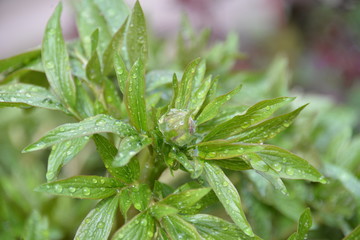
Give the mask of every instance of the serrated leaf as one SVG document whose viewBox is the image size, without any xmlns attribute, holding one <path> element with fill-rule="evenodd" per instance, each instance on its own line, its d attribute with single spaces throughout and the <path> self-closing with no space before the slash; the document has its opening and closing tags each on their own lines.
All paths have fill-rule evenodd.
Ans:
<svg viewBox="0 0 360 240">
<path fill-rule="evenodd" d="M 91 36 L 93 32 L 97 29 L 99 29 L 99 40 L 98 49 L 100 54 L 103 53 L 111 37 L 104 17 L 92 0 L 83 1 L 77 2 L 76 7 L 77 14 L 76 15 L 77 24 L 80 37 L 82 45 L 84 49 L 86 57 L 90 57 L 92 55 Z"/>
<path fill-rule="evenodd" d="M 111 33 L 114 34 L 124 22 L 129 13 L 130 12 L 128 6 L 123 2 L 125 1 L 113 0 L 105 0 L 107 1 L 99 0 L 93 0 L 95 4 L 96 4 L 106 21 L 108 26 Z"/>
<path fill-rule="evenodd" d="M 120 89 L 123 94 L 125 93 L 127 79 L 129 74 L 127 70 L 126 66 L 122 58 L 119 54 L 115 53 L 114 58 L 114 63 L 115 71 Z"/>
<path fill-rule="evenodd" d="M 234 224 L 217 217 L 205 214 L 199 214 L 195 215 L 182 216 L 184 219 L 189 222 L 195 226 L 197 230 L 204 239 L 215 240 L 236 240 L 240 239 L 244 240 L 261 239 L 257 237 L 251 237 L 245 234 Z"/>
<path fill-rule="evenodd" d="M 76 90 L 74 82 L 71 75 L 70 65 L 69 58 L 66 47 L 65 42 L 63 38 L 60 23 L 60 19 L 62 8 L 62 3 L 59 3 L 50 19 L 47 24 L 42 45 L 42 60 L 46 75 L 52 89 L 60 99 L 73 108 L 75 106 L 76 96 Z"/>
<path fill-rule="evenodd" d="M 125 220 L 126 223 L 127 221 L 127 213 L 130 208 L 132 204 L 131 196 L 131 192 L 129 188 L 123 188 L 119 193 L 119 207 L 122 214 Z"/>
<path fill-rule="evenodd" d="M 159 220 L 163 217 L 166 216 L 173 215 L 178 213 L 178 209 L 164 204 L 156 203 L 158 204 L 153 205 L 149 210 L 152 216 Z"/>
<path fill-rule="evenodd" d="M 241 90 L 242 85 L 241 85 L 229 92 L 228 93 L 218 97 L 213 100 L 208 104 L 206 106 L 199 115 L 197 119 L 196 118 L 198 126 L 199 125 L 214 118 L 218 113 L 222 105 L 226 103 L 228 101 Z"/>
<path fill-rule="evenodd" d="M 49 193 L 59 195 L 67 196 L 75 198 L 98 199 L 102 199 L 108 197 L 117 193 L 117 189 L 126 186 L 120 182 L 113 178 L 109 178 L 96 176 L 77 176 L 70 178 L 49 183 L 43 184 L 34 189 L 36 191 Z"/>
<path fill-rule="evenodd" d="M 346 236 L 343 240 L 359 240 L 360 232 L 360 225 L 356 227 L 351 233 Z"/>
<path fill-rule="evenodd" d="M 305 160 L 298 156 L 292 153 L 278 147 L 270 145 L 263 145 L 262 149 L 256 153 L 260 158 L 274 170 L 276 171 L 281 178 L 298 179 L 304 179 L 317 182 L 325 183 L 326 181 L 324 177 L 312 166 Z"/>
<path fill-rule="evenodd" d="M 175 108 L 178 109 L 187 109 L 191 98 L 196 70 L 201 60 L 202 59 L 196 59 L 190 63 L 188 65 L 185 70 L 180 83 L 179 88 L 178 95 L 175 101 Z"/>
<path fill-rule="evenodd" d="M 24 239 L 27 240 L 45 240 L 50 239 L 49 236 L 49 228 L 47 219 L 41 216 L 39 212 L 37 210 L 33 210 L 29 218 L 27 219 L 24 232 Z"/>
<path fill-rule="evenodd" d="M 27 152 L 39 150 L 61 142 L 80 137 L 91 135 L 96 133 L 107 132 L 115 133 L 121 137 L 128 136 L 136 133 L 135 132 L 134 129 L 129 125 L 119 120 L 113 118 L 107 115 L 100 114 L 93 117 L 90 117 L 84 120 L 77 123 L 72 123 L 64 124 L 50 131 L 43 137 L 36 142 L 30 145 L 23 150 L 23 152 Z"/>
<path fill-rule="evenodd" d="M 302 110 L 307 106 L 305 105 L 292 112 L 272 118 L 256 125 L 248 128 L 237 134 L 229 137 L 233 141 L 247 142 L 256 143 L 260 143 L 265 141 L 274 137 L 279 133 L 284 130 L 291 125 L 291 124 Z"/>
<path fill-rule="evenodd" d="M 146 184 L 138 184 L 140 185 L 136 185 L 131 188 L 130 187 L 131 193 L 131 198 L 135 208 L 140 211 L 141 211 L 145 210 L 148 206 L 149 205 L 152 194 L 152 193 L 148 185 Z"/>
<path fill-rule="evenodd" d="M 179 239 L 196 240 L 200 240 L 202 239 L 200 235 L 196 230 L 194 226 L 182 219 L 180 216 L 176 215 L 169 215 L 171 216 L 166 216 L 162 218 L 161 224 L 166 231 L 168 235 L 169 235 L 171 239 Z"/>
<path fill-rule="evenodd" d="M 140 59 L 135 62 L 129 73 L 127 80 L 124 98 L 130 120 L 136 128 L 140 131 L 147 131 L 148 128 L 147 123 L 146 107 L 145 98 L 145 82 L 144 73 L 145 75 L 144 63 Z"/>
<path fill-rule="evenodd" d="M 198 113 L 202 106 L 205 100 L 209 90 L 212 84 L 212 77 L 211 75 L 207 77 L 201 82 L 201 84 L 193 94 L 193 96 L 190 101 L 189 108 L 192 112 L 195 117 L 197 113 Z"/>
<path fill-rule="evenodd" d="M 35 50 L 19 54 L 15 56 L 9 58 L 3 59 L 0 60 L 0 73 L 1 73 L 7 70 L 12 70 L 17 69 L 28 63 L 34 59 L 39 57 L 41 54 L 41 53 L 40 49 L 36 49 L 38 50 Z"/>
<path fill-rule="evenodd" d="M 59 110 L 65 112 L 67 112 L 57 98 L 53 95 L 45 88 L 29 84 L 17 83 L 15 84 L 0 86 L 0 107 L 32 107 L 30 106 L 45 108 L 53 110 Z"/>
<path fill-rule="evenodd" d="M 50 154 L 48 160 L 47 172 L 46 175 L 47 181 L 52 181 L 56 180 L 58 174 L 63 165 L 64 165 L 74 158 L 78 153 L 82 150 L 89 140 L 89 138 L 87 137 L 81 137 L 79 138 L 73 139 L 63 142 L 60 143 L 53 146 Z"/>
<path fill-rule="evenodd" d="M 311 212 L 309 208 L 307 208 L 301 215 L 299 220 L 297 232 L 291 235 L 288 239 L 289 240 L 306 240 L 307 238 L 307 234 L 310 229 L 312 225 L 312 221 Z"/>
<path fill-rule="evenodd" d="M 247 128 L 251 125 L 263 120 L 271 116 L 276 110 L 294 100 L 294 98 L 284 97 L 280 97 L 278 98 L 261 101 L 250 107 L 245 113 L 241 115 L 235 116 L 231 119 L 224 122 L 212 129 L 209 134 L 205 138 L 205 140 L 218 139 L 224 139 L 237 134 Z"/>
<path fill-rule="evenodd" d="M 131 136 L 123 138 L 119 146 L 119 150 L 117 154 L 114 159 L 113 165 L 114 167 L 118 167 L 125 166 L 130 161 L 132 157 L 139 153 L 139 152 L 150 144 L 151 144 L 152 140 L 146 136 L 139 136 L 133 135 L 135 136 Z"/>
<path fill-rule="evenodd" d="M 115 215 L 117 208 L 118 196 L 115 196 L 105 199 L 104 199 L 97 204 L 95 209 L 91 210 L 82 222 L 77 231 L 74 239 L 85 240 L 92 240 L 107 239 L 110 234 L 114 220 Z"/>
<path fill-rule="evenodd" d="M 93 137 L 98 151 L 101 157 L 108 172 L 114 177 L 119 179 L 124 182 L 128 183 L 132 183 L 134 180 L 138 179 L 140 170 L 139 164 L 137 160 L 133 159 L 127 166 L 121 167 L 114 167 L 113 164 L 114 158 L 117 154 L 117 150 L 110 141 L 101 135 L 95 134 Z"/>
<path fill-rule="evenodd" d="M 185 191 L 179 193 L 175 193 L 168 196 L 159 202 L 159 203 L 167 205 L 172 206 L 180 210 L 180 212 L 192 206 L 202 199 L 203 197 L 209 193 L 211 189 L 209 188 L 199 188 L 197 189 L 193 189 Z"/>
<path fill-rule="evenodd" d="M 137 215 L 129 222 L 117 231 L 114 235 L 112 239 L 113 240 L 126 240 L 130 239 L 139 240 L 150 240 L 153 238 L 154 234 L 154 219 L 146 212 L 144 212 Z"/>
<path fill-rule="evenodd" d="M 227 159 L 237 157 L 245 154 L 254 152 L 258 151 L 262 149 L 262 145 L 252 144 L 230 143 L 230 142 L 222 140 L 214 140 L 216 141 L 203 142 L 197 145 L 198 152 L 198 156 L 204 159 Z"/>
<path fill-rule="evenodd" d="M 236 189 L 232 183 L 218 166 L 205 162 L 205 168 L 206 178 L 209 184 L 217 196 L 224 207 L 229 216 L 231 217 L 234 222 L 246 235 L 250 236 L 254 236 L 250 224 L 249 224 L 243 211 L 240 197 Z"/>
</svg>

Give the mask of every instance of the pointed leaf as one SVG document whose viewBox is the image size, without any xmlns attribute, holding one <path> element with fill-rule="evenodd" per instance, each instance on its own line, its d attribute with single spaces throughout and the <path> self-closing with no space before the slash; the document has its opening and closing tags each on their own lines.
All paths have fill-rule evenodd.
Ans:
<svg viewBox="0 0 360 240">
<path fill-rule="evenodd" d="M 19 68 L 28 63 L 34 59 L 39 57 L 41 54 L 41 53 L 40 49 L 36 49 L 38 50 L 35 50 L 23 53 L 20 54 L 9 58 L 3 59 L 0 60 L 0 73 L 1 73 L 7 70 L 14 70 Z"/>
<path fill-rule="evenodd" d="M 117 120 L 107 115 L 100 114 L 93 117 L 88 118 L 80 122 L 76 123 L 72 123 L 64 124 L 50 131 L 43 137 L 33 144 L 27 147 L 22 151 L 28 152 L 42 149 L 55 144 L 72 139 L 97 133 L 106 132 L 111 132 L 116 134 L 122 137 L 130 135 L 135 134 L 133 128 L 129 125 L 119 120 Z"/>
<path fill-rule="evenodd" d="M 251 144 L 229 143 L 228 141 L 218 140 L 214 140 L 216 141 L 203 142 L 197 145 L 198 152 L 198 156 L 204 159 L 227 159 L 237 157 L 245 154 L 254 152 L 258 151 L 262 149 L 262 145 Z"/>
<path fill-rule="evenodd" d="M 188 107 L 191 97 L 193 88 L 193 84 L 195 76 L 196 70 L 201 60 L 201 59 L 198 58 L 191 62 L 186 68 L 183 75 L 179 86 L 179 90 L 178 95 L 175 101 L 175 108 L 178 109 L 188 109 Z"/>
<path fill-rule="evenodd" d="M 179 239 L 196 240 L 200 240 L 202 239 L 200 235 L 196 230 L 194 226 L 184 220 L 179 216 L 175 215 L 172 215 L 164 217 L 163 216 L 161 224 L 165 229 L 167 233 L 170 237 L 172 239 Z"/>
<path fill-rule="evenodd" d="M 131 192 L 129 188 L 124 188 L 122 189 L 121 189 L 118 195 L 119 195 L 119 207 L 122 214 L 125 220 L 126 223 L 127 221 L 127 213 L 130 208 L 132 204 L 131 196 Z"/>
<path fill-rule="evenodd" d="M 226 211 L 235 223 L 245 234 L 250 236 L 254 236 L 250 225 L 246 219 L 246 217 L 243 211 L 241 202 L 240 197 L 236 189 L 232 183 L 218 166 L 205 162 L 205 168 L 206 178 L 208 182 L 224 207 Z"/>
<path fill-rule="evenodd" d="M 76 198 L 97 199 L 102 199 L 108 197 L 117 193 L 117 189 L 124 187 L 124 184 L 120 182 L 113 178 L 109 178 L 96 176 L 77 176 L 70 178 L 49 183 L 38 186 L 34 191 L 44 192 L 53 194 L 67 196 Z"/>
<path fill-rule="evenodd" d="M 213 100 L 208 104 L 206 106 L 200 114 L 197 119 L 197 124 L 199 125 L 205 122 L 210 120 L 215 117 L 218 113 L 222 105 L 228 101 L 241 90 L 242 85 L 241 85 L 229 92 L 228 93 L 218 97 Z"/>
<path fill-rule="evenodd" d="M 109 198 L 101 200 L 96 206 L 96 208 L 90 211 L 81 224 L 77 231 L 74 239 L 85 240 L 90 240 L 107 239 L 110 234 L 114 220 L 115 215 L 117 207 L 118 196 L 114 196 Z"/>
<path fill-rule="evenodd" d="M 147 131 L 147 118 L 146 114 L 145 93 L 145 81 L 144 77 L 145 71 L 143 62 L 141 60 L 137 60 L 131 69 L 127 80 L 124 98 L 129 116 L 130 119 L 134 126 L 140 131 Z"/>
<path fill-rule="evenodd" d="M 117 153 L 117 149 L 113 145 L 111 142 L 101 135 L 95 134 L 93 137 L 94 140 L 98 151 L 102 159 L 107 170 L 110 174 L 116 178 L 117 178 L 124 182 L 128 183 L 132 183 L 134 180 L 138 179 L 140 170 L 138 161 L 134 160 L 130 162 L 127 166 L 121 167 L 114 167 L 113 165 L 114 157 L 115 157 Z"/>
<path fill-rule="evenodd" d="M 16 83 L 16 84 L 0 86 L 0 107 L 29 107 L 31 106 L 45 108 L 53 110 L 59 110 L 65 112 L 67 112 L 57 98 L 53 95 L 45 88 L 33 85 L 20 83 Z"/>
<path fill-rule="evenodd" d="M 99 58 L 97 51 L 94 51 L 91 57 L 86 66 L 86 73 L 87 79 L 91 82 L 98 84 L 101 84 L 103 80 L 103 75 L 101 70 L 101 66 Z"/>
<path fill-rule="evenodd" d="M 193 111 L 193 115 L 196 116 L 197 112 L 198 113 L 202 106 L 205 100 L 209 90 L 212 84 L 212 76 L 210 75 L 201 82 L 201 84 L 195 92 L 194 90 L 193 96 L 190 101 L 189 108 L 189 109 Z"/>
<path fill-rule="evenodd" d="M 131 188 L 130 187 L 131 193 L 131 198 L 135 208 L 140 211 L 141 211 L 145 210 L 148 206 L 149 205 L 152 193 L 148 185 L 146 184 L 138 184 L 140 185 L 136 185 Z"/>
<path fill-rule="evenodd" d="M 215 240 L 236 240 L 240 239 L 244 240 L 259 239 L 258 237 L 251 237 L 245 234 L 234 224 L 217 217 L 205 214 L 199 214 L 195 215 L 182 216 L 184 219 L 189 222 L 195 226 L 197 230 L 204 239 Z"/>
<path fill-rule="evenodd" d="M 63 165 L 64 165 L 74 158 L 85 146 L 89 140 L 90 139 L 86 136 L 62 142 L 53 146 L 48 161 L 47 171 L 46 175 L 47 181 L 52 181 L 56 180 L 58 174 Z"/>
<path fill-rule="evenodd" d="M 117 76 L 118 84 L 122 93 L 125 94 L 126 84 L 127 79 L 129 74 L 127 70 L 126 66 L 123 60 L 119 54 L 115 53 L 114 58 L 114 64 L 116 76 Z"/>
<path fill-rule="evenodd" d="M 312 166 L 305 160 L 298 156 L 278 147 L 270 145 L 263 145 L 263 149 L 257 152 L 257 155 L 267 164 L 278 173 L 279 176 L 283 178 L 296 179 L 304 179 L 317 182 L 325 183 L 326 181 L 324 177 Z"/>
<path fill-rule="evenodd" d="M 93 103 L 89 95 L 89 94 L 84 87 L 79 79 L 75 78 L 75 83 L 77 87 L 77 93 L 76 91 L 77 96 L 76 103 L 76 109 L 79 114 L 82 118 L 86 118 L 90 117 L 94 115 L 94 108 Z"/>
<path fill-rule="evenodd" d="M 276 110 L 294 100 L 294 98 L 284 97 L 280 97 L 274 99 L 266 100 L 259 102 L 252 106 L 247 110 L 245 114 L 236 116 L 229 120 L 217 126 L 213 129 L 211 131 L 205 138 L 206 140 L 217 139 L 222 139 L 227 138 L 236 134 L 237 134 L 247 128 L 251 125 L 263 120 L 271 116 Z"/>
<path fill-rule="evenodd" d="M 153 238 L 154 234 L 154 219 L 146 212 L 144 212 L 137 215 L 129 222 L 117 231 L 113 237 L 112 240 L 126 240 L 130 239 L 139 240 L 150 240 Z"/>
<path fill-rule="evenodd" d="M 76 94 L 76 90 L 74 82 L 71 75 L 69 58 L 64 40 L 62 34 L 60 23 L 60 18 L 63 4 L 59 3 L 53 14 L 47 24 L 45 33 L 42 45 L 42 60 L 46 75 L 52 89 L 60 99 L 70 106 L 72 107 L 75 106 Z"/>
<path fill-rule="evenodd" d="M 151 144 L 152 140 L 149 138 L 145 136 L 138 136 L 134 135 L 134 136 L 125 137 L 120 143 L 118 152 L 114 159 L 113 165 L 114 167 L 118 167 L 125 166 L 131 159 L 131 158 L 137 154 L 143 149 L 150 144 Z"/>
<path fill-rule="evenodd" d="M 122 111 L 123 105 L 120 97 L 117 91 L 115 84 L 110 80 L 106 78 L 103 81 L 103 85 L 104 91 L 103 93 L 107 107 L 110 116 L 111 115 L 117 117 L 121 117 L 122 115 Z"/>
<path fill-rule="evenodd" d="M 289 240 L 306 240 L 307 238 L 307 234 L 310 229 L 312 225 L 312 221 L 311 212 L 309 208 L 307 208 L 301 215 L 299 220 L 297 232 L 291 235 L 288 239 Z"/>
</svg>

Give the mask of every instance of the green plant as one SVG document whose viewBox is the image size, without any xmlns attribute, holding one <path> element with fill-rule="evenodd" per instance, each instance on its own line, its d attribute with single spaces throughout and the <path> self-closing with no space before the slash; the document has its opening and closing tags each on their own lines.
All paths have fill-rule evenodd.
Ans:
<svg viewBox="0 0 360 240">
<path fill-rule="evenodd" d="M 126 5 L 119 1 L 84 0 L 79 3 L 77 19 L 80 39 L 66 44 L 63 39 L 60 25 L 61 3 L 56 9 L 47 26 L 41 50 L 36 50 L 0 61 L 0 72 L 4 72 L 0 88 L 0 106 L 28 108 L 36 107 L 59 111 L 71 117 L 71 122 L 58 126 L 34 143 L 25 148 L 24 153 L 51 147 L 46 176 L 48 182 L 37 187 L 37 191 L 75 198 L 100 200 L 81 222 L 74 239 L 107 239 L 111 233 L 114 239 L 261 239 L 253 233 L 245 215 L 237 188 L 225 173 L 225 169 L 248 173 L 250 178 L 259 180 L 258 175 L 266 179 L 280 192 L 286 195 L 288 191 L 281 179 L 303 179 L 315 182 L 326 183 L 325 178 L 304 159 L 277 146 L 264 144 L 289 127 L 305 106 L 300 107 L 291 112 L 271 117 L 277 110 L 293 101 L 292 97 L 278 97 L 261 101 L 249 107 L 244 105 L 223 109 L 224 104 L 228 103 L 241 89 L 241 85 L 223 95 L 216 97 L 216 93 L 221 77 L 214 77 L 206 72 L 214 72 L 216 62 L 206 71 L 206 60 L 196 59 L 190 62 L 183 71 L 150 71 L 147 66 L 155 65 L 148 56 L 148 43 L 144 16 L 138 1 L 130 14 Z M 61 180 L 57 179 L 62 167 L 69 163 L 91 140 L 94 144 L 104 166 L 95 171 L 99 175 L 75 176 Z M 24 236 L 29 239 L 45 239 L 49 237 L 47 220 L 36 210 L 29 218 Z M 297 231 L 288 239 L 304 239 L 311 226 L 311 212 L 307 209 L 301 214 Z M 234 223 L 213 215 L 200 213 L 220 202 Z M 181 171 L 188 174 L 186 182 L 173 187 L 159 179 L 168 170 L 172 176 L 166 180 L 176 179 Z M 218 72 L 227 72 L 233 57 L 224 58 L 229 60 Z M 220 49 L 215 47 L 212 56 L 222 54 Z M 179 64 L 183 64 L 186 58 L 179 58 Z M 252 208 L 245 212 L 251 215 Z"/>
</svg>

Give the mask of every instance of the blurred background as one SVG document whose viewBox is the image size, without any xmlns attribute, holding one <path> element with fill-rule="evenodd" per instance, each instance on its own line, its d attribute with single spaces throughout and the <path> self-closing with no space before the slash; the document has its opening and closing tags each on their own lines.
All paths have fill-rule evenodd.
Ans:
<svg viewBox="0 0 360 240">
<path fill-rule="evenodd" d="M 305 158 L 315 166 L 329 179 L 329 183 L 324 185 L 301 181 L 285 181 L 290 197 L 283 196 L 269 184 L 250 173 L 226 172 L 238 188 L 255 232 L 265 239 L 284 239 L 294 231 L 299 216 L 305 207 L 311 207 L 314 223 L 309 239 L 327 240 L 340 239 L 350 232 L 360 223 L 360 17 L 360 1 L 354 0 L 140 0 L 146 16 L 150 38 L 151 59 L 150 70 L 157 68 L 180 70 L 194 57 L 203 56 L 207 61 L 207 72 L 221 75 L 220 93 L 227 91 L 240 83 L 244 83 L 244 90 L 235 98 L 233 103 L 252 104 L 263 99 L 281 96 L 298 96 L 293 107 L 310 102 L 293 126 L 281 135 L 270 142 L 290 150 Z M 23 233 L 28 234 L 28 229 L 39 228 L 52 239 L 71 239 L 79 224 L 93 205 L 95 201 L 71 199 L 36 193 L 31 190 L 45 181 L 46 165 L 49 151 L 21 154 L 21 150 L 49 130 L 72 119 L 57 112 L 28 109 L 0 108 L 0 197 L 0 239 L 18 239 Z M 54 0 L 0 0 L 0 60 L 40 46 L 45 26 L 58 2 Z M 60 179 L 81 173 L 103 175 L 104 171 L 92 144 L 61 170 Z M 62 17 L 62 25 L 65 38 L 70 40 L 78 38 L 75 20 L 74 0 L 66 0 Z M 216 206 L 212 210 L 224 218 L 223 209 Z M 135 0 L 127 0 L 131 8 Z M 37 77 L 44 77 L 43 73 L 37 73 Z M 181 46 L 179 39 L 187 43 Z M 34 239 L 48 239 L 43 236 Z M 44 224 L 35 225 L 36 221 Z"/>
</svg>

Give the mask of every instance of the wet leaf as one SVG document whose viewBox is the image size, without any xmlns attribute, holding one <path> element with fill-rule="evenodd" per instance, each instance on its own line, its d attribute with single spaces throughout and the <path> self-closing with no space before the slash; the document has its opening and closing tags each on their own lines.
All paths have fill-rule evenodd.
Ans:
<svg viewBox="0 0 360 240">
<path fill-rule="evenodd" d="M 175 159 L 190 173 L 192 178 L 197 178 L 201 175 L 203 168 L 203 163 L 196 159 L 192 161 L 191 161 L 187 158 L 185 154 L 179 151 L 172 151 L 171 153 L 170 151 L 169 157 Z"/>
<path fill-rule="evenodd" d="M 52 89 L 59 98 L 71 107 L 75 107 L 76 95 L 76 90 L 74 82 L 71 75 L 71 70 L 70 65 L 69 58 L 64 40 L 62 34 L 60 23 L 60 18 L 62 9 L 62 5 L 60 2 L 49 20 L 47 24 L 42 45 L 42 60 L 46 75 Z"/>
<path fill-rule="evenodd" d="M 307 234 L 310 229 L 312 225 L 312 221 L 311 212 L 309 208 L 307 208 L 301 215 L 299 220 L 297 232 L 291 235 L 288 239 L 289 240 L 306 240 L 307 238 Z"/>
<path fill-rule="evenodd" d="M 179 216 L 175 215 L 169 215 L 171 216 L 166 216 L 162 218 L 161 224 L 166 231 L 168 235 L 169 235 L 171 239 L 179 239 L 196 240 L 200 240 L 202 239 L 200 235 L 196 230 L 194 226 L 184 220 Z"/>
<path fill-rule="evenodd" d="M 224 104 L 228 101 L 241 90 L 242 85 L 241 85 L 229 92 L 228 93 L 218 97 L 213 100 L 208 104 L 206 106 L 199 115 L 197 119 L 196 118 L 198 126 L 199 125 L 214 118 L 218 113 L 223 104 Z"/>
<path fill-rule="evenodd" d="M 205 100 L 209 90 L 212 84 L 212 77 L 211 75 L 207 77 L 201 82 L 201 84 L 195 92 L 194 90 L 193 96 L 190 101 L 189 108 L 192 112 L 195 117 L 197 113 L 198 113 L 202 106 Z"/>
<path fill-rule="evenodd" d="M 96 205 L 95 209 L 91 210 L 85 218 L 78 229 L 76 235 L 74 239 L 85 240 L 90 240 L 107 239 L 110 234 L 114 220 L 115 215 L 117 208 L 118 196 L 114 196 L 101 201 Z"/>
<path fill-rule="evenodd" d="M 31 106 L 44 108 L 54 110 L 59 110 L 65 112 L 67 112 L 58 99 L 45 88 L 33 85 L 20 83 L 15 84 L 7 85 L 0 86 L 0 107 L 31 107 Z"/>
<path fill-rule="evenodd" d="M 50 154 L 48 160 L 47 172 L 46 175 L 47 181 L 52 181 L 56 180 L 58 174 L 62 167 L 62 166 L 66 164 L 76 156 L 85 146 L 88 143 L 89 139 L 88 137 L 81 137 L 79 138 L 73 139 L 63 142 L 60 143 L 53 146 Z"/>
<path fill-rule="evenodd" d="M 221 169 L 216 165 L 205 162 L 205 168 L 206 178 L 209 184 L 217 196 L 224 207 L 229 216 L 231 217 L 234 222 L 246 235 L 250 236 L 254 236 L 250 225 L 246 219 L 246 217 L 243 211 L 241 202 L 240 197 L 236 189 L 231 181 L 227 177 Z"/>
<path fill-rule="evenodd" d="M 356 227 L 351 233 L 346 236 L 343 240 L 359 240 L 360 232 L 360 225 Z"/>
<path fill-rule="evenodd" d="M 86 66 L 86 75 L 88 80 L 92 82 L 97 84 L 101 84 L 103 81 L 103 75 L 101 70 L 101 66 L 99 58 L 97 51 L 94 51 L 91 57 Z"/>
<path fill-rule="evenodd" d="M 117 231 L 113 237 L 112 240 L 122 240 L 120 239 L 126 240 L 130 239 L 143 240 L 150 240 L 153 238 L 154 234 L 154 220 L 150 215 L 149 213 L 145 212 L 144 212 L 137 215 L 129 222 Z"/>
<path fill-rule="evenodd" d="M 120 182 L 113 178 L 109 178 L 96 176 L 77 176 L 66 179 L 43 184 L 34 189 L 36 191 L 41 192 L 52 193 L 51 194 L 67 196 L 75 198 L 98 199 L 102 199 L 113 195 L 117 193 L 117 189 L 126 186 Z"/>
<path fill-rule="evenodd" d="M 29 63 L 33 60 L 37 58 L 41 55 L 41 53 L 40 49 L 36 49 L 38 50 L 34 50 L 16 55 L 9 58 L 3 59 L 0 60 L 0 73 L 1 73 L 8 70 L 14 70 L 19 68 Z"/>
<path fill-rule="evenodd" d="M 127 79 L 129 74 L 127 70 L 126 66 L 121 56 L 116 53 L 115 52 L 114 59 L 114 63 L 115 71 L 120 89 L 123 94 L 125 93 Z"/>
<path fill-rule="evenodd" d="M 232 158 L 230 159 L 220 160 L 216 160 L 216 165 L 220 166 L 222 168 L 228 169 L 236 171 L 240 171 L 252 169 L 252 167 L 245 161 L 241 158 Z"/>
<path fill-rule="evenodd" d="M 132 204 L 131 196 L 131 192 L 129 188 L 124 188 L 122 189 L 121 189 L 118 195 L 119 195 L 119 207 L 122 214 L 125 220 L 126 223 L 127 221 L 127 213 L 130 208 Z"/>
<path fill-rule="evenodd" d="M 148 185 L 146 184 L 138 184 L 140 185 L 136 185 L 131 188 L 130 187 L 131 193 L 131 198 L 135 208 L 140 211 L 144 211 L 148 206 L 149 205 L 152 194 L 152 193 Z"/>
<path fill-rule="evenodd" d="M 101 114 L 93 117 L 90 117 L 80 122 L 76 123 L 72 123 L 64 124 L 50 131 L 43 137 L 36 142 L 30 145 L 23 150 L 23 152 L 27 152 L 39 150 L 61 142 L 80 137 L 91 135 L 96 133 L 107 132 L 115 133 L 121 137 L 128 136 L 136 133 L 131 126 L 119 120 L 113 118 L 107 115 Z"/>
<path fill-rule="evenodd" d="M 161 199 L 166 197 L 175 191 L 174 190 L 171 186 L 170 186 L 164 183 L 160 182 L 156 180 L 154 184 L 154 188 L 153 192 L 157 197 Z"/>
<path fill-rule="evenodd" d="M 157 219 L 160 220 L 162 217 L 176 214 L 178 213 L 178 209 L 175 208 L 164 204 L 157 203 L 157 204 L 152 206 L 149 211 L 150 211 L 151 215 Z"/>
<path fill-rule="evenodd" d="M 75 78 L 75 82 L 77 87 L 77 91 L 76 108 L 77 111 L 82 118 L 86 118 L 90 117 L 94 115 L 94 108 L 93 103 L 88 93 L 82 84 L 79 79 Z"/>
<path fill-rule="evenodd" d="M 33 210 L 26 222 L 24 233 L 24 239 L 27 240 L 46 240 L 50 239 L 49 236 L 49 228 L 47 219 L 41 216 L 39 212 L 37 210 Z"/>
</svg>

